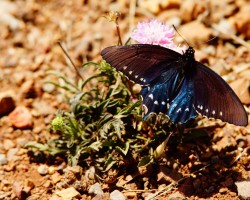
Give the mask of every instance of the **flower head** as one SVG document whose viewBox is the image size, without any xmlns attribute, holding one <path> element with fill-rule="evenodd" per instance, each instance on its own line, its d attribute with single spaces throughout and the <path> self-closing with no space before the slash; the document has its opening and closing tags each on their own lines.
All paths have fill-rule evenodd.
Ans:
<svg viewBox="0 0 250 200">
<path fill-rule="evenodd" d="M 145 22 L 139 22 L 136 28 L 132 33 L 131 38 L 137 41 L 138 43 L 143 44 L 149 44 L 158 45 L 171 49 L 180 53 L 182 53 L 186 48 L 177 45 L 173 42 L 173 38 L 175 34 L 175 32 L 173 28 L 166 25 L 159 21 L 155 19 L 156 20 L 152 20 Z"/>
</svg>

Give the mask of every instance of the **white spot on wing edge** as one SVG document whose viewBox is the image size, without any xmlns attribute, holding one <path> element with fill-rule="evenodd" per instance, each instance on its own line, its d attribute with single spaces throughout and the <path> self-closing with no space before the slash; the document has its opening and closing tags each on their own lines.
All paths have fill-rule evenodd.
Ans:
<svg viewBox="0 0 250 200">
<path fill-rule="evenodd" d="M 127 66 L 125 66 L 124 65 L 123 70 L 126 70 L 127 68 Z"/>
<path fill-rule="evenodd" d="M 158 101 L 157 100 L 155 101 L 154 102 L 155 105 L 159 105 Z"/>
<path fill-rule="evenodd" d="M 161 103 L 162 105 L 166 105 L 166 104 L 163 100 Z"/>
<path fill-rule="evenodd" d="M 129 71 L 130 76 L 133 72 L 134 71 Z"/>
</svg>

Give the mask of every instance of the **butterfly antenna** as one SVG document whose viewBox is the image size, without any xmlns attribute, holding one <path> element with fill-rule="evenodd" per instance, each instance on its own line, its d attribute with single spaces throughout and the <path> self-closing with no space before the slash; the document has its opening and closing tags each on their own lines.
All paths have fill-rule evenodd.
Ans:
<svg viewBox="0 0 250 200">
<path fill-rule="evenodd" d="M 191 47 L 190 46 L 186 39 L 180 34 L 175 26 L 176 25 L 172 25 L 177 34 L 182 38 L 187 45 L 187 46 Z"/>
</svg>

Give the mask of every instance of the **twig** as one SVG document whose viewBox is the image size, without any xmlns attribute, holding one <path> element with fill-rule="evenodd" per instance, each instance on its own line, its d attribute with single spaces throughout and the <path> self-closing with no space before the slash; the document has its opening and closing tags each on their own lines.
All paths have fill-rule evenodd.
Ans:
<svg viewBox="0 0 250 200">
<path fill-rule="evenodd" d="M 84 80 L 84 78 L 83 78 L 75 64 L 73 62 L 69 55 L 65 49 L 62 45 L 62 44 L 59 40 L 58 44 L 66 56 L 67 57 L 74 68 L 79 79 L 80 78 L 82 80 Z"/>
<path fill-rule="evenodd" d="M 205 166 L 194 172 L 193 173 L 186 176 L 178 180 L 177 182 L 169 184 L 169 185 L 165 187 L 161 190 L 157 192 L 151 197 L 148 199 L 146 200 L 153 200 L 160 196 L 164 195 L 165 194 L 171 190 L 171 189 L 179 184 L 184 180 L 195 175 L 197 173 L 205 169 L 209 166 L 211 165 L 209 164 Z"/>
<path fill-rule="evenodd" d="M 119 25 L 118 20 L 120 16 L 120 13 L 118 12 L 115 13 L 116 17 L 115 20 L 116 28 L 118 36 L 118 45 L 122 45 L 122 41 L 120 32 L 120 28 Z"/>
</svg>

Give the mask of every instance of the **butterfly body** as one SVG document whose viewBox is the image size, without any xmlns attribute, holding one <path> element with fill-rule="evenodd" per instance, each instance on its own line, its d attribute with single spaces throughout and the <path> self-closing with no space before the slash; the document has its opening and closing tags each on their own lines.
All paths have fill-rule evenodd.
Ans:
<svg viewBox="0 0 250 200">
<path fill-rule="evenodd" d="M 129 79 L 142 86 L 141 94 L 143 98 L 144 120 L 152 113 L 162 113 L 167 115 L 172 122 L 181 124 L 185 123 L 191 119 L 195 118 L 200 114 L 208 117 L 220 119 L 227 122 L 243 126 L 247 125 L 247 114 L 239 99 L 226 82 L 218 75 L 210 69 L 202 64 L 196 61 L 194 57 L 195 50 L 190 46 L 182 55 L 170 49 L 155 45 L 137 44 L 138 45 L 118 46 L 107 47 L 100 53 L 108 63 L 119 71 L 123 72 Z"/>
</svg>

